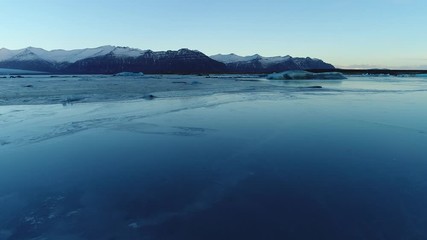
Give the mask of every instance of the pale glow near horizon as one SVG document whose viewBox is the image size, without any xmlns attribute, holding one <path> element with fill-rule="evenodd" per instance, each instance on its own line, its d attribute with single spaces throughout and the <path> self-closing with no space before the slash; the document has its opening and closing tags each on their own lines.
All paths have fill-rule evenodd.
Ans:
<svg viewBox="0 0 427 240">
<path fill-rule="evenodd" d="M 196 49 L 208 55 L 234 53 L 240 55 L 252 55 L 256 53 L 265 56 L 289 55 L 301 57 L 308 56 L 321 59 L 337 66 L 354 67 L 427 68 L 427 32 L 423 30 L 427 19 L 427 0 L 362 0 L 358 1 L 328 0 L 321 1 L 311 0 L 300 1 L 280 0 L 261 1 L 227 0 L 210 1 L 204 0 L 146 0 L 136 1 L 100 0 L 84 1 L 46 0 L 42 1 L 22 0 L 3 0 L 1 4 L 0 25 L 0 48 L 18 49 L 30 46 L 43 48 L 48 50 L 85 48 L 106 45 L 128 46 L 142 49 L 163 50 L 185 48 Z"/>
</svg>

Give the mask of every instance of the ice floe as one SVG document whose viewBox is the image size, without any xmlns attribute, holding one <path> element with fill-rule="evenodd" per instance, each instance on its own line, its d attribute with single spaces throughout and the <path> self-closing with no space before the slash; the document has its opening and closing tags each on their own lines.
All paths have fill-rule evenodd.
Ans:
<svg viewBox="0 0 427 240">
<path fill-rule="evenodd" d="M 301 80 L 320 79 L 336 79 L 340 80 L 342 79 L 346 79 L 346 78 L 343 74 L 336 72 L 317 73 L 313 73 L 305 71 L 298 70 L 296 71 L 285 71 L 280 73 L 276 73 L 270 74 L 267 77 L 268 79 L 273 80 Z"/>
<path fill-rule="evenodd" d="M 113 75 L 116 76 L 133 76 L 131 77 L 138 76 L 143 76 L 145 75 L 141 72 L 121 72 Z"/>
</svg>

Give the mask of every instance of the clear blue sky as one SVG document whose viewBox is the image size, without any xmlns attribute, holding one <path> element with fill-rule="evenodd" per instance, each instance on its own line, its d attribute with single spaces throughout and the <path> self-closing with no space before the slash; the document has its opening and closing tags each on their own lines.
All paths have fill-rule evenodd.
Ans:
<svg viewBox="0 0 427 240">
<path fill-rule="evenodd" d="M 209 55 L 220 53 L 235 53 L 241 55 L 251 55 L 257 53 L 266 56 L 284 55 L 317 57 L 339 66 L 345 66 L 408 67 L 427 66 L 427 0 L 241 0 L 4 0 L 0 0 L 0 47 L 15 49 L 31 46 L 49 49 L 68 49 L 94 47 L 105 45 L 129 46 L 144 49 L 160 50 L 186 48 L 197 49 Z"/>
</svg>

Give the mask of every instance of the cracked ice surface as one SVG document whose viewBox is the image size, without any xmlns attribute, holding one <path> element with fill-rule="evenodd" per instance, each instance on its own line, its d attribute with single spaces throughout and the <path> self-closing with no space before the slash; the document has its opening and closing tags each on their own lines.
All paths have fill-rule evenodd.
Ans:
<svg viewBox="0 0 427 240">
<path fill-rule="evenodd" d="M 269 81 L 261 76 L 149 76 L 130 78 L 102 76 L 52 77 L 33 76 L 20 79 L 0 79 L 0 239 L 231 239 L 278 239 L 317 239 L 319 235 L 327 239 L 426 239 L 427 165 L 427 113 L 425 109 L 427 82 L 421 78 L 387 77 L 354 77 L 341 81 Z"/>
</svg>

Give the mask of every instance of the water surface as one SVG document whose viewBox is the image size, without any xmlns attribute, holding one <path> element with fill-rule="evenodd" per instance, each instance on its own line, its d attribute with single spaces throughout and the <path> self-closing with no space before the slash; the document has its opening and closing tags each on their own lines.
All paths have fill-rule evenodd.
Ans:
<svg viewBox="0 0 427 240">
<path fill-rule="evenodd" d="M 377 78 L 354 77 L 344 81 L 274 82 L 240 82 L 230 79 L 234 90 L 224 93 L 193 89 L 156 99 L 99 101 L 71 104 L 5 105 L 0 108 L 0 239 L 367 239 L 427 239 L 427 132 L 425 104 L 427 100 L 427 83 L 424 79 L 387 77 Z M 215 89 L 215 82 L 199 79 L 200 84 L 213 84 L 208 89 Z M 322 89 L 306 89 L 314 85 L 322 85 Z"/>
</svg>

